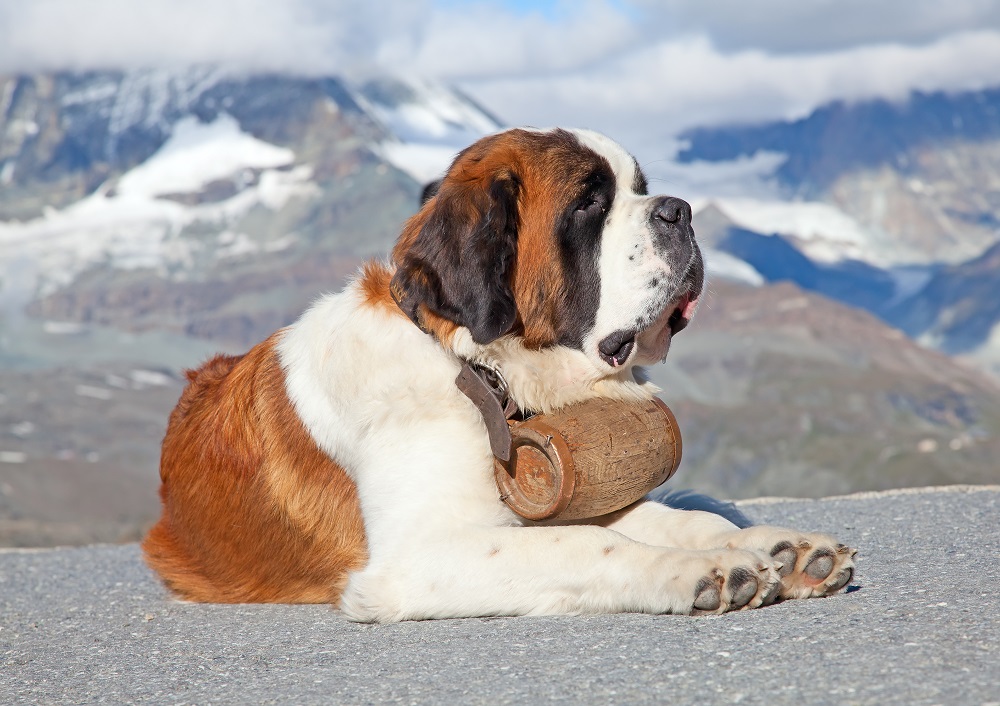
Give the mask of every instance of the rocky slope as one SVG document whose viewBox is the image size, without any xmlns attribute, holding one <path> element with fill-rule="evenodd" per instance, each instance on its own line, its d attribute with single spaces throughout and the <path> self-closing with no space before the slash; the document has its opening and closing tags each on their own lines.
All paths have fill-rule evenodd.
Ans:
<svg viewBox="0 0 1000 706">
<path fill-rule="evenodd" d="M 0 77 L 0 544 L 72 543 L 136 538 L 155 515 L 159 443 L 185 367 L 193 367 L 214 350 L 240 351 L 291 321 L 319 294 L 339 288 L 365 257 L 384 256 L 417 203 L 423 179 L 439 173 L 459 148 L 499 127 L 496 120 L 468 98 L 445 87 L 387 77 L 351 82 L 341 78 L 235 74 L 210 67 L 179 71 L 61 73 Z"/>
<path fill-rule="evenodd" d="M 27 305 L 28 314 L 43 319 L 105 325 L 134 331 L 167 330 L 247 344 L 292 319 L 318 292 L 338 286 L 361 258 L 386 252 L 415 203 L 421 184 L 397 165 L 440 169 L 460 146 L 497 127 L 495 120 L 469 101 L 444 89 L 385 78 L 355 85 L 337 78 L 308 79 L 285 76 L 238 76 L 207 69 L 182 72 L 63 74 L 1 78 L 0 169 L 6 187 L 0 191 L 0 274 L 4 281 L 3 300 Z"/>
<path fill-rule="evenodd" d="M 766 495 L 819 496 L 853 491 L 952 483 L 988 483 L 1000 480 L 994 460 L 1000 452 L 1000 386 L 985 374 L 917 344 L 872 316 L 789 284 L 755 287 L 715 281 L 691 326 L 677 338 L 666 365 L 648 370 L 651 379 L 663 388 L 662 396 L 676 412 L 684 434 L 684 462 L 672 483 L 727 497 Z"/>
</svg>

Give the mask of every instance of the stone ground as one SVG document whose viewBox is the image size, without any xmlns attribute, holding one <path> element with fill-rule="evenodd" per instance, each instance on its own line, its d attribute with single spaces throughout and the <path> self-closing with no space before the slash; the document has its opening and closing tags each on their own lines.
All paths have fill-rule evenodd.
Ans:
<svg viewBox="0 0 1000 706">
<path fill-rule="evenodd" d="M 1000 486 L 972 486 L 857 495 L 819 500 L 748 501 L 739 506 L 755 520 L 831 532 L 859 549 L 856 577 L 845 593 L 830 598 L 788 602 L 759 610 L 709 617 L 625 615 L 467 619 L 375 626 L 350 623 L 329 606 L 231 606 L 184 604 L 171 600 L 143 563 L 137 545 L 0 551 L 0 703 L 303 704 L 407 703 L 486 704 L 764 704 L 1000 704 Z"/>
</svg>

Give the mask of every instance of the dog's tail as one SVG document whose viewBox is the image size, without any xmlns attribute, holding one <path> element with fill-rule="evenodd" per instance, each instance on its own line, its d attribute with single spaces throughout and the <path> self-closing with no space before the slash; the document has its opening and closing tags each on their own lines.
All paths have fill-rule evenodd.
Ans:
<svg viewBox="0 0 1000 706">
<path fill-rule="evenodd" d="M 719 500 L 691 490 L 669 490 L 662 485 L 649 493 L 647 498 L 675 509 L 707 511 L 722 516 L 741 528 L 753 527 L 754 522 L 731 502 Z"/>
</svg>

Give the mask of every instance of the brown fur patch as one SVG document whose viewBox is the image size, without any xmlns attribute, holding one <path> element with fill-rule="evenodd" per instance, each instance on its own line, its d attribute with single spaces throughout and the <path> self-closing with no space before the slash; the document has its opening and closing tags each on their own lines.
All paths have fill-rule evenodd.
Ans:
<svg viewBox="0 0 1000 706">
<path fill-rule="evenodd" d="M 420 319 L 421 325 L 424 329 L 434 335 L 437 340 L 446 348 L 450 347 L 452 339 L 458 328 L 455 323 L 436 314 L 430 311 L 425 307 L 421 307 L 420 312 Z"/>
<path fill-rule="evenodd" d="M 384 308 L 403 316 L 391 294 L 390 285 L 392 273 L 385 265 L 373 260 L 364 263 L 359 281 L 365 305 L 375 308 Z"/>
<path fill-rule="evenodd" d="M 284 602 L 317 603 L 338 601 L 349 571 L 360 569 L 367 561 L 366 540 L 355 487 L 344 471 L 317 447 L 286 396 L 284 378 L 275 347 L 280 331 L 242 357 L 218 356 L 187 376 L 191 381 L 171 415 L 161 457 L 163 515 L 142 543 L 148 564 L 158 572 L 171 590 L 188 600 L 218 602 Z"/>
<path fill-rule="evenodd" d="M 392 271 L 384 265 L 374 261 L 365 262 L 359 282 L 364 298 L 364 304 L 374 308 L 383 308 L 406 319 L 405 314 L 400 310 L 392 293 Z M 434 335 L 443 345 L 448 346 L 457 328 L 456 324 L 435 314 L 422 306 L 419 313 L 420 326 L 426 331 Z"/>
</svg>

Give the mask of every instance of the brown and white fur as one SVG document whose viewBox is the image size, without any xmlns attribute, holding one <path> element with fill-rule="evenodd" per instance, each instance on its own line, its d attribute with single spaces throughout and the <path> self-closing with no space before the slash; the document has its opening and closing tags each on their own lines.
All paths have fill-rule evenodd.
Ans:
<svg viewBox="0 0 1000 706">
<path fill-rule="evenodd" d="M 217 357 L 195 372 L 170 418 L 161 460 L 163 515 L 142 544 L 148 561 L 177 595 L 188 600 L 228 602 L 330 602 L 354 620 L 379 622 L 469 616 L 639 611 L 688 614 L 757 607 L 779 599 L 830 595 L 853 576 L 852 551 L 829 536 L 763 526 L 741 529 L 714 513 L 677 510 L 646 500 L 608 516 L 574 524 L 536 524 L 519 518 L 500 500 L 494 480 L 491 449 L 481 414 L 453 383 L 464 359 L 499 368 L 520 410 L 547 411 L 596 396 L 622 399 L 649 398 L 658 390 L 634 375 L 634 366 L 658 363 L 693 313 L 703 282 L 703 265 L 690 223 L 691 209 L 680 199 L 646 195 L 646 180 L 633 157 L 607 137 L 588 131 L 509 130 L 479 141 L 458 155 L 436 192 L 404 228 L 389 265 L 371 262 L 343 292 L 323 297 L 296 322 L 239 357 Z"/>
</svg>

